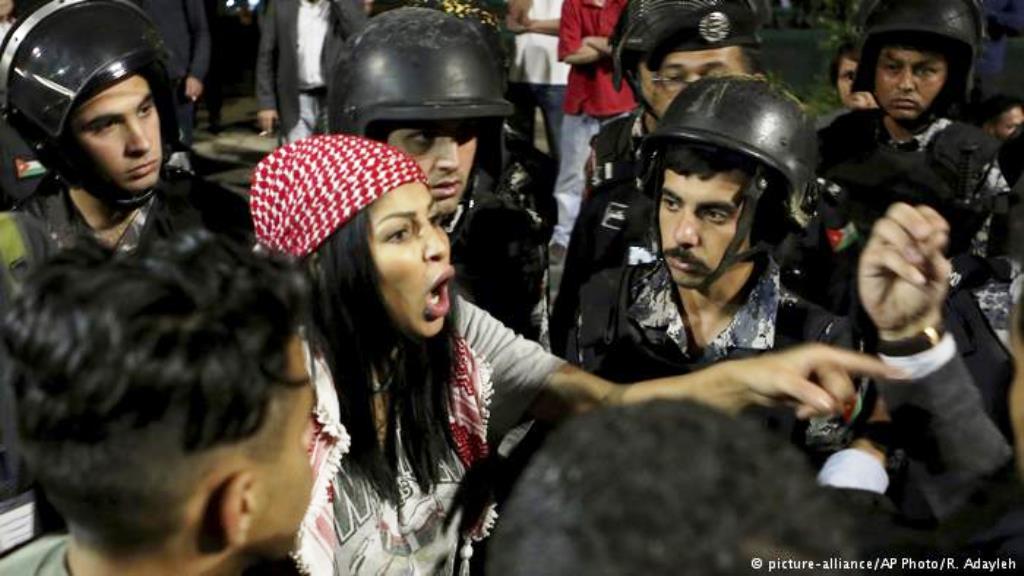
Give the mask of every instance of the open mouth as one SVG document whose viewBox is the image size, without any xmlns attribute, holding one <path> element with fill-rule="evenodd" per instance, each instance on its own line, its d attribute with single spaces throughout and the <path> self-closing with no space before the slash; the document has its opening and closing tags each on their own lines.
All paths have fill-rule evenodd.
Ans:
<svg viewBox="0 0 1024 576">
<path fill-rule="evenodd" d="M 448 313 L 450 309 L 450 301 L 449 286 L 454 275 L 454 268 L 448 266 L 431 285 L 427 295 L 426 304 L 424 311 L 424 317 L 427 321 L 431 321 L 445 317 Z"/>
</svg>

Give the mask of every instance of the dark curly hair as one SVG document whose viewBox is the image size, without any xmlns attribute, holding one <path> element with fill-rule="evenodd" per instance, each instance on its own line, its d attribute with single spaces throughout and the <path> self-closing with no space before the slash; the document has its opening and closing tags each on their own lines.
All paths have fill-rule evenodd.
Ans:
<svg viewBox="0 0 1024 576">
<path fill-rule="evenodd" d="M 626 574 L 675 574 L 730 575 L 746 573 L 752 559 L 852 557 L 849 526 L 828 493 L 818 487 L 806 459 L 791 446 L 769 434 L 753 420 L 733 418 L 697 403 L 654 402 L 588 413 L 560 427 L 533 458 L 505 506 L 488 555 L 488 573 L 497 576 L 584 574 L 595 576 Z"/>
<path fill-rule="evenodd" d="M 202 466 L 203 452 L 215 447 L 247 443 L 258 453 L 269 447 L 259 431 L 278 425 L 285 411 L 273 408 L 278 391 L 309 383 L 287 381 L 287 346 L 305 315 L 307 298 L 304 278 L 288 263 L 253 253 L 251 248 L 199 231 L 143 247 L 132 254 L 113 254 L 92 244 L 64 252 L 30 276 L 0 325 L 0 354 L 3 358 L 3 382 L 14 394 L 20 447 L 31 471 L 67 522 L 100 548 L 129 549 L 157 542 L 178 527 L 179 503 L 189 496 Z"/>
</svg>

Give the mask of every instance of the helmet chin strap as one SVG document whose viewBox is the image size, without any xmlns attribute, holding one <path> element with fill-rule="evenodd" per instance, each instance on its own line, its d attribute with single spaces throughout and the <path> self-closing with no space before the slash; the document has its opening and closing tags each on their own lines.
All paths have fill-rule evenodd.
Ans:
<svg viewBox="0 0 1024 576">
<path fill-rule="evenodd" d="M 660 115 L 656 113 L 653 107 L 643 93 L 642 84 L 636 77 L 636 71 L 627 71 L 624 75 L 627 83 L 633 91 L 634 97 L 641 105 L 645 113 L 650 115 L 657 123 L 661 120 Z"/>
<path fill-rule="evenodd" d="M 473 193 L 478 184 L 479 174 L 475 165 L 467 181 L 467 185 L 462 197 L 457 205 L 455 210 L 446 221 L 443 226 L 447 234 L 453 235 L 462 223 L 468 211 L 472 209 L 475 204 L 474 194 Z"/>
<path fill-rule="evenodd" d="M 140 193 L 130 193 L 104 180 L 94 177 L 87 177 L 79 184 L 85 191 L 109 205 L 124 210 L 132 210 L 140 207 L 150 200 L 156 190 L 156 185 Z"/>
<path fill-rule="evenodd" d="M 735 234 L 729 244 L 718 267 L 707 276 L 696 289 L 702 292 L 706 291 L 726 272 L 736 264 L 748 261 L 758 255 L 768 251 L 768 246 L 760 242 L 745 251 L 739 252 L 740 246 L 751 230 L 759 202 L 767 187 L 767 181 L 763 174 L 763 169 L 759 165 L 753 177 L 746 185 L 742 193 L 743 203 Z"/>
<path fill-rule="evenodd" d="M 110 203 L 120 208 L 127 209 L 135 209 L 144 205 L 155 193 L 156 188 L 155 186 L 139 194 L 133 194 L 129 196 L 111 199 Z"/>
<path fill-rule="evenodd" d="M 70 187 L 81 188 L 106 204 L 124 210 L 136 209 L 148 202 L 155 192 L 156 186 L 151 187 L 139 193 L 125 191 L 97 173 L 94 165 L 79 148 L 78 151 L 70 154 L 70 158 L 66 160 L 62 170 L 57 170 L 58 175 Z M 162 177 L 165 164 L 162 161 L 158 169 Z M 168 158 L 169 152 L 165 148 L 163 156 L 164 162 Z"/>
</svg>

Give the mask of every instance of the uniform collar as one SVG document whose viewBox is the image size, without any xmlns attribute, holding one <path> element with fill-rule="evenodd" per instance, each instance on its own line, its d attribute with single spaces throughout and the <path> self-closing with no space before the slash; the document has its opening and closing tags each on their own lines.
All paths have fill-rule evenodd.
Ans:
<svg viewBox="0 0 1024 576">
<path fill-rule="evenodd" d="M 764 351 L 772 349 L 775 343 L 776 321 L 779 304 L 785 295 L 780 283 L 780 273 L 777 264 L 769 257 L 763 266 L 759 266 L 754 286 L 726 329 L 712 340 L 701 353 L 701 359 L 711 361 L 725 357 L 734 350 L 741 349 Z M 667 338 L 676 344 L 684 355 L 693 356 L 697 353 L 691 349 L 684 322 L 674 295 L 676 287 L 663 261 L 659 260 L 655 266 L 641 278 L 640 287 L 627 312 L 628 316 L 645 329 L 664 333 Z"/>
<path fill-rule="evenodd" d="M 891 147 L 899 149 L 924 150 L 932 143 L 936 136 L 948 128 L 953 122 L 946 118 L 937 118 L 927 125 L 927 127 L 913 135 L 911 140 L 904 142 L 898 142 L 893 139 L 885 127 L 884 122 L 879 123 L 881 140 Z"/>
</svg>

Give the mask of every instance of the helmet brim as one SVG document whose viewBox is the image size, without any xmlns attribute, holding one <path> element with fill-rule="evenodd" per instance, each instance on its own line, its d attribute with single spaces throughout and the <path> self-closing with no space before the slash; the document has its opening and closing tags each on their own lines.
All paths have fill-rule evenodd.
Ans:
<svg viewBox="0 0 1024 576">
<path fill-rule="evenodd" d="M 432 102 L 428 101 L 414 104 L 400 105 L 385 104 L 364 108 L 358 120 L 359 132 L 364 133 L 371 124 L 382 122 L 407 121 L 413 122 L 495 118 L 505 118 L 511 116 L 513 109 L 512 104 L 506 101 Z"/>
</svg>

